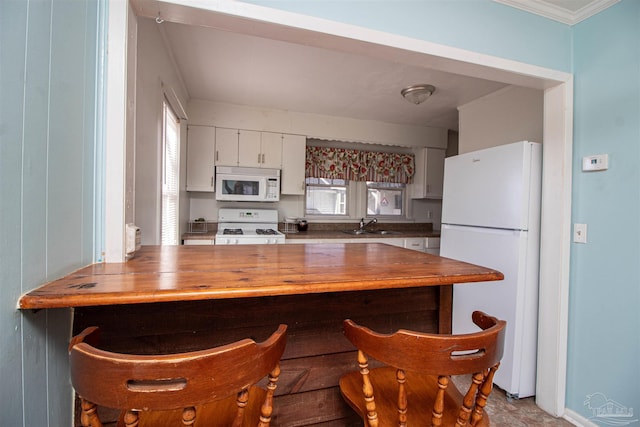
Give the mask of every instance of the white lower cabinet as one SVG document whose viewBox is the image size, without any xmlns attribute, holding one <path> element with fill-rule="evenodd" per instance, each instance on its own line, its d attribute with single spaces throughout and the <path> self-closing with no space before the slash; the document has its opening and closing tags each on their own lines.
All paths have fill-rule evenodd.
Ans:
<svg viewBox="0 0 640 427">
<path fill-rule="evenodd" d="M 294 244 L 338 243 L 382 243 L 390 245 L 433 254 L 438 255 L 439 253 L 439 238 L 431 238 L 417 237 L 415 238 L 360 238 L 330 239 L 287 239 L 285 243 Z"/>
<path fill-rule="evenodd" d="M 185 239 L 183 242 L 184 245 L 214 245 L 216 241 L 212 238 L 213 239 Z"/>
<path fill-rule="evenodd" d="M 405 247 L 405 239 L 401 238 L 384 238 L 382 239 L 376 239 L 378 242 L 383 243 L 394 246 L 401 247 Z"/>
<path fill-rule="evenodd" d="M 439 255 L 440 251 L 440 238 L 438 237 L 430 237 L 425 239 L 425 247 L 426 247 L 425 251 L 430 254 L 437 255 Z"/>
</svg>

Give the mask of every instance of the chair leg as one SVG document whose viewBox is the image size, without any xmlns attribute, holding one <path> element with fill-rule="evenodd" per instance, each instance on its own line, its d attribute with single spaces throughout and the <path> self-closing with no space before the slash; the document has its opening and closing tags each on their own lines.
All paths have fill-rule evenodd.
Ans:
<svg viewBox="0 0 640 427">
<path fill-rule="evenodd" d="M 125 413 L 123 421 L 124 421 L 126 427 L 137 427 L 139 422 L 139 416 L 137 411 L 129 410 L 128 409 Z"/>
<path fill-rule="evenodd" d="M 376 409 L 373 387 L 369 375 L 368 360 L 364 353 L 360 350 L 358 350 L 358 361 L 359 367 L 363 380 L 363 393 L 365 402 L 366 414 L 365 427 L 378 427 L 378 417 Z"/>
<path fill-rule="evenodd" d="M 490 369 L 485 377 L 483 382 L 478 393 L 474 410 L 472 414 L 471 422 L 471 426 L 475 426 L 482 418 L 484 413 L 484 407 L 486 406 L 487 400 L 493 388 L 493 379 L 494 375 L 500 364 L 500 362 Z"/>
<path fill-rule="evenodd" d="M 236 415 L 232 425 L 232 427 L 239 427 L 242 425 L 244 417 L 244 412 L 249 400 L 249 393 L 247 389 L 244 389 L 237 394 L 236 401 L 237 410 L 236 411 Z"/>
<path fill-rule="evenodd" d="M 471 379 L 471 384 L 464 397 L 462 401 L 462 405 L 458 414 L 458 419 L 456 422 L 456 427 L 461 427 L 466 426 L 470 416 L 471 416 L 471 411 L 475 402 L 478 391 L 478 387 L 482 384 L 482 380 L 484 379 L 484 372 L 476 372 Z"/>
<path fill-rule="evenodd" d="M 98 417 L 97 412 L 97 405 L 81 397 L 81 423 L 83 427 L 102 427 L 102 424 Z"/>
<path fill-rule="evenodd" d="M 279 378 L 280 372 L 280 367 L 279 362 L 269 375 L 269 380 L 267 386 L 267 394 L 261 408 L 260 421 L 257 427 L 269 427 L 273 410 L 273 399 L 275 390 L 277 387 L 277 382 Z"/>
<path fill-rule="evenodd" d="M 434 427 L 438 427 L 442 426 L 442 421 L 444 409 L 444 399 L 445 391 L 448 386 L 449 382 L 449 376 L 439 376 L 438 379 L 438 392 L 437 390 L 433 406 L 431 424 Z"/>
<path fill-rule="evenodd" d="M 190 426 L 194 425 L 196 418 L 196 411 L 195 407 L 191 406 L 193 407 L 188 407 L 183 409 L 182 418 L 182 422 L 184 426 Z"/>
<path fill-rule="evenodd" d="M 396 372 L 396 378 L 398 385 L 398 400 L 397 404 L 398 408 L 398 427 L 407 427 L 407 396 L 405 387 L 406 379 L 406 375 L 403 369 L 398 369 Z"/>
</svg>

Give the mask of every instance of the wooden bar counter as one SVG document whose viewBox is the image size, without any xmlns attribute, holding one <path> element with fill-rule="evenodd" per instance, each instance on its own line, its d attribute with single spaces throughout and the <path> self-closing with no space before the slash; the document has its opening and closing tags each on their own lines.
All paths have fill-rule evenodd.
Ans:
<svg viewBox="0 0 640 427">
<path fill-rule="evenodd" d="M 144 247 L 127 263 L 91 265 L 42 286 L 22 296 L 18 304 L 21 309 L 74 307 L 74 334 L 89 326 L 99 326 L 102 331 L 102 347 L 114 351 L 148 354 L 184 351 L 227 343 L 246 337 L 263 340 L 281 323 L 289 324 L 287 349 L 284 354 L 272 426 L 348 426 L 361 424 L 341 398 L 337 385 L 339 377 L 346 371 L 356 369 L 354 349 L 342 334 L 342 319 L 349 318 L 383 332 L 392 332 L 400 328 L 450 334 L 452 284 L 502 280 L 504 275 L 492 269 L 379 243 L 362 244 L 178 246 Z"/>
</svg>

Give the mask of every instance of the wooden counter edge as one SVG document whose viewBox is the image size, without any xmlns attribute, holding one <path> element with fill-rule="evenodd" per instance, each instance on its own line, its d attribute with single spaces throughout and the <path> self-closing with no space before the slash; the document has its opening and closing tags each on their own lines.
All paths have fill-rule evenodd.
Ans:
<svg viewBox="0 0 640 427">
<path fill-rule="evenodd" d="M 434 277 L 410 279 L 403 278 L 378 280 L 363 282 L 333 283 L 329 282 L 300 284 L 281 284 L 273 286 L 247 287 L 216 289 L 201 288 L 197 289 L 157 291 L 141 293 L 134 292 L 118 294 L 82 293 L 48 295 L 39 295 L 38 288 L 23 295 L 19 301 L 18 308 L 22 310 L 34 310 L 50 308 L 61 308 L 165 302 L 239 298 L 247 298 L 271 296 L 298 295 L 317 293 L 352 292 L 368 290 L 397 289 L 469 283 L 485 281 L 502 280 L 504 275 L 497 271 L 492 270 L 484 274 L 478 275 L 457 275 L 445 277 Z"/>
</svg>

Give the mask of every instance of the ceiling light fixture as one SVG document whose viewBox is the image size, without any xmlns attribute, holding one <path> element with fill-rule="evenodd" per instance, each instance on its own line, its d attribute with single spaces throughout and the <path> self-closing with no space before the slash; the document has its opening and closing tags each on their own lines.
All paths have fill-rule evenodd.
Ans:
<svg viewBox="0 0 640 427">
<path fill-rule="evenodd" d="M 436 88 L 432 85 L 424 84 L 414 85 L 405 88 L 401 90 L 401 95 L 408 101 L 416 105 L 420 104 L 425 101 L 435 92 Z"/>
</svg>

